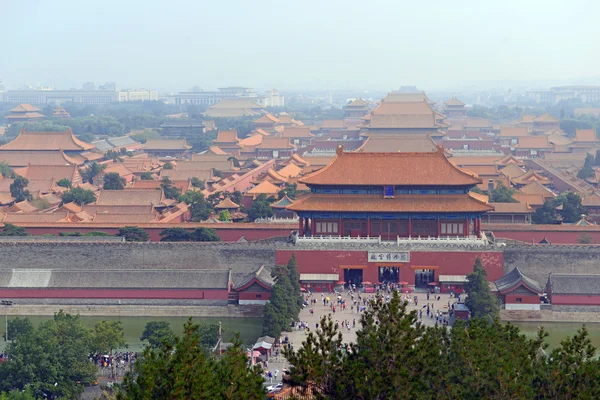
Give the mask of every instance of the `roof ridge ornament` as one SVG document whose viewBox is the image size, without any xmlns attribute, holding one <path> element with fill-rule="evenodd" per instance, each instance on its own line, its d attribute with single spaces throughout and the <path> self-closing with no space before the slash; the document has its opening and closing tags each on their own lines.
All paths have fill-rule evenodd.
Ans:
<svg viewBox="0 0 600 400">
<path fill-rule="evenodd" d="M 342 144 L 338 146 L 336 150 L 336 155 L 338 155 L 338 156 L 344 153 L 344 145 Z"/>
</svg>

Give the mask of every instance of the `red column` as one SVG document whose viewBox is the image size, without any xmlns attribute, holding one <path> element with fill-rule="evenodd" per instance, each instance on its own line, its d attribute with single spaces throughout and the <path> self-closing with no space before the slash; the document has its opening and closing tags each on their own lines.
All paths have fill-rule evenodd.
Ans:
<svg viewBox="0 0 600 400">
<path fill-rule="evenodd" d="M 304 236 L 303 233 L 303 218 L 301 217 L 299 217 L 299 236 Z"/>
<path fill-rule="evenodd" d="M 469 222 L 468 218 L 464 221 L 463 225 L 464 225 L 463 231 L 463 235 L 466 237 L 470 236 L 469 235 Z"/>
<path fill-rule="evenodd" d="M 476 233 L 478 238 L 481 238 L 481 223 L 480 218 L 476 218 Z"/>
<path fill-rule="evenodd" d="M 441 221 L 438 217 L 437 224 L 437 237 L 440 237 L 441 235 Z"/>
<path fill-rule="evenodd" d="M 343 225 L 342 227 L 343 222 L 341 217 L 340 216 L 338 223 L 338 232 L 339 236 L 343 236 Z"/>
<path fill-rule="evenodd" d="M 371 235 L 371 221 L 370 217 L 368 217 L 367 222 L 367 236 L 370 237 Z"/>
<path fill-rule="evenodd" d="M 410 217 L 408 220 L 408 236 L 411 237 L 412 237 L 412 220 Z"/>
<path fill-rule="evenodd" d="M 310 222 L 311 226 L 311 236 L 315 236 L 316 227 L 315 223 L 315 219 L 313 218 L 312 217 Z"/>
</svg>

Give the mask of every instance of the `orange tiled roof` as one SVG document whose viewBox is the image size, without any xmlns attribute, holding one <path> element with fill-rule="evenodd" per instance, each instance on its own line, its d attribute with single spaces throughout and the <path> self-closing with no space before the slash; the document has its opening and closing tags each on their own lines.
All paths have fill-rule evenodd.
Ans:
<svg viewBox="0 0 600 400">
<path fill-rule="evenodd" d="M 452 186 L 465 185 L 474 185 L 481 183 L 480 179 L 462 171 L 448 161 L 443 152 L 417 153 L 345 153 L 339 149 L 335 158 L 324 168 L 300 179 L 300 182 L 310 185 L 444 185 Z"/>
<path fill-rule="evenodd" d="M 525 203 L 490 203 L 494 208 L 495 209 L 488 212 L 493 213 L 499 214 L 497 213 L 508 214 L 530 214 L 534 212 L 529 205 Z"/>
<path fill-rule="evenodd" d="M 132 187 L 134 189 L 150 189 L 148 190 L 156 189 L 161 189 L 162 180 L 135 180 Z M 171 179 L 171 182 L 173 185 L 184 193 L 191 188 L 191 184 L 188 179 L 182 180 L 175 180 Z M 128 187 L 126 190 L 130 190 Z"/>
<path fill-rule="evenodd" d="M 241 140 L 239 142 L 240 145 L 250 147 L 259 145 L 262 141 L 264 136 L 260 134 L 256 134 L 252 135 Z"/>
<path fill-rule="evenodd" d="M 348 106 L 345 107 L 363 107 L 368 106 L 368 103 L 361 98 L 358 98 L 346 105 Z"/>
<path fill-rule="evenodd" d="M 36 119 L 43 118 L 46 116 L 42 114 L 37 112 L 28 112 L 26 113 L 18 113 L 7 115 L 5 118 L 9 120 L 19 120 Z"/>
<path fill-rule="evenodd" d="M 289 138 L 283 137 L 264 137 L 260 145 L 257 146 L 257 148 L 264 149 L 291 149 L 295 147 L 289 143 Z"/>
<path fill-rule="evenodd" d="M 465 106 L 465 103 L 464 103 L 456 98 L 457 97 L 453 97 L 445 102 L 444 105 L 451 106 Z"/>
<path fill-rule="evenodd" d="M 76 160 L 72 156 L 68 156 L 63 152 L 58 150 L 50 151 L 30 151 L 26 150 L 20 151 L 16 150 L 12 151 L 8 150 L 0 150 L 0 162 L 4 162 L 8 164 L 12 167 L 16 167 L 30 165 L 56 165 L 75 164 L 79 165 L 84 163 Z"/>
<path fill-rule="evenodd" d="M 420 93 L 410 93 L 396 92 L 392 92 L 387 95 L 382 101 L 390 103 L 394 102 L 409 103 L 417 103 L 426 102 L 429 104 L 433 104 L 434 102 L 428 98 L 426 94 L 422 92 Z"/>
<path fill-rule="evenodd" d="M 233 129 L 229 130 L 220 130 L 219 129 L 217 138 L 212 142 L 216 143 L 238 143 L 240 140 L 237 134 L 237 130 Z"/>
<path fill-rule="evenodd" d="M 76 165 L 28 165 L 30 166 L 19 168 L 15 168 L 14 173 L 31 180 L 50 180 L 54 179 L 56 181 L 65 178 L 72 181 L 78 172 Z"/>
<path fill-rule="evenodd" d="M 548 140 L 548 136 L 532 136 L 530 137 L 523 137 L 519 138 L 519 143 L 514 148 L 527 149 L 551 149 L 552 147 Z"/>
<path fill-rule="evenodd" d="M 135 189 L 129 189 L 127 190 L 103 190 L 99 192 L 97 199 L 96 204 L 101 205 L 150 205 L 159 206 L 163 199 L 164 199 L 162 191 L 157 190 Z"/>
<path fill-rule="evenodd" d="M 278 123 L 279 121 L 279 119 L 271 114 L 265 114 L 260 118 L 256 120 L 252 121 L 255 123 L 260 123 L 267 124 L 265 123 L 271 124 Z"/>
<path fill-rule="evenodd" d="M 500 172 L 505 176 L 512 179 L 521 176 L 525 174 L 525 170 L 524 170 L 520 168 L 515 164 L 510 164 L 503 168 L 502 168 Z"/>
<path fill-rule="evenodd" d="M 292 163 L 290 163 L 278 171 L 277 172 L 279 175 L 285 178 L 293 177 L 297 177 L 302 171 L 303 169 L 300 167 Z"/>
<path fill-rule="evenodd" d="M 248 191 L 247 194 L 276 194 L 280 191 L 279 187 L 266 180 L 265 180 L 253 188 Z"/>
<path fill-rule="evenodd" d="M 494 208 L 466 194 L 452 195 L 399 195 L 394 198 L 385 198 L 381 195 L 335 195 L 309 194 L 285 208 L 294 211 L 327 211 L 350 212 L 406 212 L 410 213 L 427 212 L 486 212 Z"/>
<path fill-rule="evenodd" d="M 545 122 L 543 123 L 550 122 L 560 122 L 560 120 L 551 115 L 547 113 L 544 114 L 538 117 L 533 120 L 535 122 Z"/>
<path fill-rule="evenodd" d="M 374 153 L 393 152 L 436 152 L 438 149 L 434 141 L 429 137 L 422 135 L 410 135 L 398 135 L 394 136 L 390 135 L 381 136 L 375 135 L 368 136 L 364 143 L 360 147 L 355 150 L 355 152 L 370 152 Z"/>
<path fill-rule="evenodd" d="M 545 198 L 543 195 L 539 194 L 531 194 L 517 193 L 513 195 L 514 199 L 521 203 L 525 203 L 531 206 L 540 206 L 544 204 Z"/>
<path fill-rule="evenodd" d="M 496 165 L 485 165 L 483 166 L 471 166 L 464 168 L 467 170 L 474 173 L 479 176 L 499 176 L 500 174 Z"/>
<path fill-rule="evenodd" d="M 209 146 L 208 152 L 212 153 L 213 154 L 220 155 L 224 155 L 228 154 L 217 146 L 211 146 L 210 148 Z"/>
<path fill-rule="evenodd" d="M 453 156 L 447 159 L 453 164 L 464 168 L 468 168 L 468 166 L 481 165 L 495 165 L 497 161 L 504 158 L 501 154 L 496 156 L 484 156 L 480 157 L 476 156 Z"/>
<path fill-rule="evenodd" d="M 0 146 L 0 150 L 40 150 L 47 151 L 52 150 L 75 151 L 81 151 L 95 149 L 94 145 L 82 141 L 76 138 L 70 129 L 65 132 L 25 132 L 23 129 L 18 136 L 12 141 L 4 145 Z"/>
<path fill-rule="evenodd" d="M 306 127 L 285 127 L 283 133 L 282 132 L 282 137 L 289 138 L 309 138 L 314 136 L 310 133 L 310 128 Z"/>
<path fill-rule="evenodd" d="M 523 115 L 520 121 L 518 122 L 523 123 L 533 123 L 536 117 L 533 115 Z"/>
<path fill-rule="evenodd" d="M 38 112 L 42 111 L 38 108 L 29 104 L 19 104 L 19 105 L 8 111 L 13 112 Z"/>
<path fill-rule="evenodd" d="M 502 137 L 526 137 L 531 136 L 527 127 L 513 126 L 502 126 L 500 130 L 500 132 L 499 136 Z"/>
<path fill-rule="evenodd" d="M 529 183 L 521 188 L 519 189 L 520 193 L 526 194 L 530 194 L 542 195 L 546 197 L 554 197 L 555 195 L 551 190 L 545 187 L 537 180 L 534 180 Z"/>
<path fill-rule="evenodd" d="M 238 208 L 241 206 L 234 202 L 228 197 L 219 202 L 214 208 L 217 209 L 233 209 Z"/>
<path fill-rule="evenodd" d="M 148 140 L 143 147 L 146 150 L 184 150 L 191 149 L 192 146 L 187 145 L 185 137 L 184 139 L 170 139 L 152 140 Z"/>
<path fill-rule="evenodd" d="M 323 120 L 322 123 L 321 127 L 324 128 L 344 128 L 346 127 L 344 121 L 345 120 Z"/>
<path fill-rule="evenodd" d="M 575 137 L 573 141 L 576 142 L 597 142 L 598 140 L 596 133 L 593 129 L 576 129 L 576 133 Z"/>
<path fill-rule="evenodd" d="M 537 181 L 543 184 L 549 184 L 552 182 L 551 181 L 543 176 L 532 170 L 531 170 L 520 176 L 513 179 L 513 182 L 517 184 L 526 184 L 530 183 L 534 181 Z"/>
</svg>

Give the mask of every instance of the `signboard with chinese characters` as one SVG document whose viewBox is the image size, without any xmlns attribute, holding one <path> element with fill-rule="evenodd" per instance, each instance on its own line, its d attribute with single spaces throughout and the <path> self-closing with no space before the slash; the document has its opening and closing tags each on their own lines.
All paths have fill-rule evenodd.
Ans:
<svg viewBox="0 0 600 400">
<path fill-rule="evenodd" d="M 402 263 L 410 261 L 410 252 L 374 252 L 368 251 L 368 262 L 394 262 L 398 263 L 398 262 Z"/>
</svg>

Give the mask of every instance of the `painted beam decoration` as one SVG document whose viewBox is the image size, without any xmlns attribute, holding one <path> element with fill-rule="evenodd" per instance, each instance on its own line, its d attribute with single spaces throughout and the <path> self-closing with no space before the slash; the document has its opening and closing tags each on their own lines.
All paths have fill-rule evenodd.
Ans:
<svg viewBox="0 0 600 400">
<path fill-rule="evenodd" d="M 410 252 L 374 252 L 368 251 L 368 258 L 369 262 L 400 262 L 402 263 L 410 261 Z"/>
</svg>

